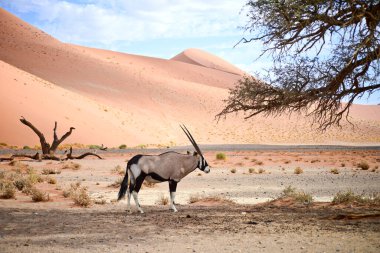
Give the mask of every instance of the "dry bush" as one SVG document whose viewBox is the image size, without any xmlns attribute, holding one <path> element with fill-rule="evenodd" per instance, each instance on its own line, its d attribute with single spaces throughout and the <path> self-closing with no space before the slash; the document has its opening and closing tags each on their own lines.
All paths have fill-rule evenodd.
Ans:
<svg viewBox="0 0 380 253">
<path fill-rule="evenodd" d="M 156 204 L 161 205 L 168 205 L 169 203 L 169 198 L 167 196 L 161 195 L 157 201 L 156 200 Z"/>
<path fill-rule="evenodd" d="M 194 194 L 196 195 L 191 195 L 189 198 L 188 203 L 191 204 L 199 202 L 219 202 L 225 204 L 235 204 L 235 202 L 223 196 L 215 196 L 217 195 L 211 196 L 202 196 L 198 194 Z"/>
<path fill-rule="evenodd" d="M 94 202 L 94 204 L 101 205 L 103 205 L 107 203 L 106 199 L 100 198 L 101 199 L 96 199 Z"/>
<path fill-rule="evenodd" d="M 47 183 L 52 184 L 56 184 L 57 182 L 56 178 L 52 177 L 47 177 L 46 180 Z"/>
<path fill-rule="evenodd" d="M 62 168 L 63 169 L 79 170 L 81 167 L 81 165 L 77 163 L 71 162 L 67 162 L 69 163 L 65 163 Z"/>
<path fill-rule="evenodd" d="M 357 167 L 362 169 L 363 170 L 368 170 L 370 166 L 369 165 L 367 162 L 363 161 L 360 162 L 356 164 Z"/>
<path fill-rule="evenodd" d="M 287 164 L 291 163 L 291 161 L 289 160 L 285 160 L 284 163 Z"/>
<path fill-rule="evenodd" d="M 32 188 L 31 193 L 30 192 L 33 201 L 36 202 L 42 202 L 40 201 L 44 202 L 49 201 L 50 197 L 48 196 L 50 195 L 36 188 Z"/>
<path fill-rule="evenodd" d="M 258 166 L 265 164 L 261 161 L 257 160 L 255 163 L 256 165 L 260 165 Z"/>
<path fill-rule="evenodd" d="M 125 170 L 119 165 L 118 165 L 110 171 L 112 172 L 110 173 L 114 174 L 123 175 L 125 174 Z"/>
<path fill-rule="evenodd" d="M 258 171 L 259 174 L 262 174 L 266 171 L 264 169 L 260 168 Z"/>
<path fill-rule="evenodd" d="M 297 166 L 294 170 L 294 174 L 302 174 L 304 172 L 302 168 L 298 167 Z"/>
<path fill-rule="evenodd" d="M 0 198 L 3 199 L 8 199 L 15 198 L 16 191 L 16 187 L 14 185 L 12 181 L 6 179 L 2 179 L 1 181 L 0 179 Z"/>
<path fill-rule="evenodd" d="M 297 189 L 291 186 L 289 186 L 285 188 L 279 198 L 281 199 L 284 198 L 290 198 L 297 202 L 305 204 L 309 204 L 313 202 L 313 197 L 309 194 L 306 193 L 302 191 L 297 191 Z"/>
<path fill-rule="evenodd" d="M 321 161 L 317 159 L 316 159 L 314 159 L 309 162 L 311 163 L 316 163 Z"/>
<path fill-rule="evenodd" d="M 154 188 L 156 185 L 157 184 L 153 182 L 149 182 L 145 180 L 144 179 L 143 186 L 149 188 Z"/>
<path fill-rule="evenodd" d="M 87 190 L 87 187 L 83 187 L 80 182 L 76 182 L 71 184 L 69 189 L 65 190 L 63 193 L 63 195 L 65 198 L 70 197 L 74 202 L 76 204 L 83 207 L 88 207 L 90 206 L 92 202 Z"/>
<path fill-rule="evenodd" d="M 232 173 L 236 173 L 236 169 L 234 168 L 233 168 L 229 171 Z"/>
<path fill-rule="evenodd" d="M 224 153 L 217 153 L 216 155 L 216 159 L 219 160 L 224 160 L 225 161 L 227 157 L 226 156 Z"/>
<path fill-rule="evenodd" d="M 124 177 L 119 177 L 115 180 L 116 181 L 108 186 L 111 187 L 118 188 L 120 187 L 122 182 L 123 182 Z"/>
<path fill-rule="evenodd" d="M 334 168 L 329 171 L 333 174 L 339 174 L 339 170 L 336 168 Z"/>
<path fill-rule="evenodd" d="M 250 174 L 253 174 L 251 173 L 256 174 L 256 172 L 255 168 L 249 168 L 248 170 Z"/>
<path fill-rule="evenodd" d="M 345 167 L 347 165 L 345 163 L 341 163 L 341 167 Z"/>
<path fill-rule="evenodd" d="M 41 174 L 45 175 L 54 174 L 60 174 L 61 172 L 61 170 L 57 170 L 52 168 L 44 168 L 41 173 Z"/>
<path fill-rule="evenodd" d="M 81 187 L 76 191 L 72 197 L 72 198 L 74 201 L 74 203 L 80 206 L 84 207 L 88 207 L 90 206 L 92 202 L 87 190 L 87 188 L 83 187 Z"/>
<path fill-rule="evenodd" d="M 350 190 L 346 191 L 348 192 L 339 192 L 335 195 L 333 199 L 332 204 L 363 204 L 375 206 L 380 206 L 380 193 L 375 193 L 366 197 L 364 194 L 358 195 L 356 194 Z"/>
</svg>

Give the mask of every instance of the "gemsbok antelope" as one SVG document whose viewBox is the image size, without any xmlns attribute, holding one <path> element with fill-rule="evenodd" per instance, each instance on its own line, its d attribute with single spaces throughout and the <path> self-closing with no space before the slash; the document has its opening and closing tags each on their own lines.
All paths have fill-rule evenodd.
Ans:
<svg viewBox="0 0 380 253">
<path fill-rule="evenodd" d="M 122 182 L 118 195 L 118 201 L 125 197 L 126 193 L 128 189 L 128 210 L 131 211 L 130 202 L 131 195 L 133 196 L 136 206 L 141 213 L 144 213 L 138 201 L 138 193 L 144 180 L 155 183 L 167 181 L 169 182 L 170 199 L 170 207 L 174 212 L 178 212 L 174 204 L 176 188 L 179 181 L 191 172 L 198 168 L 206 173 L 210 173 L 210 168 L 201 151 L 188 129 L 183 125 L 179 125 L 183 130 L 197 152 L 192 155 L 186 154 L 182 154 L 172 151 L 163 153 L 159 155 L 137 155 L 130 159 L 127 164 L 125 176 Z M 130 180 L 127 179 L 130 175 Z M 128 180 L 129 182 L 129 190 L 128 187 Z"/>
</svg>

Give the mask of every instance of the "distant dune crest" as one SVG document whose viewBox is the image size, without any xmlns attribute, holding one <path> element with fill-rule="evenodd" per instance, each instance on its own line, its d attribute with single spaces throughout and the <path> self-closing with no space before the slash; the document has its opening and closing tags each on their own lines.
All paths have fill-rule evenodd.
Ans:
<svg viewBox="0 0 380 253">
<path fill-rule="evenodd" d="M 239 75 L 243 75 L 247 73 L 244 72 L 230 63 L 218 57 L 200 49 L 190 48 L 171 58 L 171 60 L 181 61 L 184 62 L 201 66 L 222 71 Z"/>
</svg>

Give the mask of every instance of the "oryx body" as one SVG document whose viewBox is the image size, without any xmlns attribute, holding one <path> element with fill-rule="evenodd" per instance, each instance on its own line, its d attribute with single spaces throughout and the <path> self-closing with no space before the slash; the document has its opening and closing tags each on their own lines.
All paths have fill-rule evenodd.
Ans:
<svg viewBox="0 0 380 253">
<path fill-rule="evenodd" d="M 137 207 L 142 214 L 143 212 L 138 200 L 138 193 L 144 180 L 156 183 L 168 181 L 169 183 L 170 199 L 170 208 L 176 212 L 177 210 L 174 204 L 175 195 L 177 184 L 184 177 L 197 168 L 207 173 L 210 171 L 209 167 L 198 146 L 185 126 L 183 129 L 195 148 L 199 152 L 192 155 L 186 154 L 182 154 L 175 152 L 168 152 L 157 155 L 137 155 L 128 161 L 126 173 L 120 188 L 118 196 L 118 200 L 123 199 L 128 189 L 128 207 L 130 211 L 130 197 L 133 196 Z M 129 190 L 128 187 L 128 180 L 129 182 Z"/>
</svg>

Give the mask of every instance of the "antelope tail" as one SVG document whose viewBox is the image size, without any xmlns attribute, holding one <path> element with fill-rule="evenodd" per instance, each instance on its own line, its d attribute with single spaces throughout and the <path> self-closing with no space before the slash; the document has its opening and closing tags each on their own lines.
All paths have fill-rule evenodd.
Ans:
<svg viewBox="0 0 380 253">
<path fill-rule="evenodd" d="M 128 173 L 130 166 L 130 164 L 128 163 L 126 171 L 125 176 L 121 184 L 120 189 L 118 194 L 118 198 L 117 200 L 119 201 L 125 197 L 126 192 L 128 188 L 128 183 L 129 171 Z"/>
</svg>

